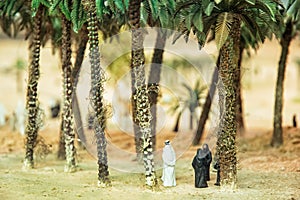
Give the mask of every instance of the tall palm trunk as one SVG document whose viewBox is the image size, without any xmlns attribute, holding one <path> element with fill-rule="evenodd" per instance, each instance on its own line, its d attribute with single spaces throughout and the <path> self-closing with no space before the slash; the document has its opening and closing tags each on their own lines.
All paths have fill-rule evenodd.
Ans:
<svg viewBox="0 0 300 200">
<path fill-rule="evenodd" d="M 236 72 L 237 72 L 236 79 L 237 85 L 238 83 L 237 94 L 237 130 L 240 135 L 244 135 L 243 134 L 245 130 L 245 127 L 243 115 L 243 103 L 242 98 L 241 81 L 241 68 L 243 56 L 244 49 L 245 49 L 243 45 L 241 43 L 240 48 L 240 50 L 238 62 L 238 68 Z"/>
<path fill-rule="evenodd" d="M 138 67 L 140 64 L 137 62 L 140 61 L 143 65 L 145 61 L 145 60 L 143 51 L 137 54 L 135 49 L 133 50 L 132 51 L 131 66 L 131 89 L 132 93 L 131 102 L 132 109 L 133 129 L 134 133 L 135 145 L 137 157 L 137 161 L 142 161 L 143 155 L 143 145 L 142 136 L 143 138 L 139 125 L 139 123 L 137 115 L 137 106 L 136 104 L 137 102 L 135 98 L 136 91 L 136 87 L 135 85 L 137 81 L 137 78 L 135 73 L 133 69 L 134 67 Z M 141 1 L 140 0 L 134 1 L 136 0 L 132 0 L 130 1 L 129 10 L 129 16 L 132 29 L 139 29 L 140 27 L 140 5 Z M 134 58 L 136 63 L 132 63 Z M 132 34 L 132 40 L 134 39 L 133 36 L 135 34 Z M 144 41 L 141 38 L 137 39 L 135 39 Z M 135 48 L 134 47 L 132 43 L 132 49 Z"/>
<path fill-rule="evenodd" d="M 221 111 L 221 115 L 218 133 L 217 144 L 217 154 L 220 164 L 221 186 L 235 188 L 236 183 L 237 179 L 237 168 L 236 145 L 236 141 L 235 143 L 237 129 L 236 122 L 236 94 L 238 86 L 236 82 L 236 72 L 238 65 L 239 48 L 240 32 L 240 19 L 234 15 L 234 18 L 229 35 L 225 43 L 220 50 L 219 82 L 218 85 L 219 96 L 220 106 L 224 105 L 224 108 L 220 107 Z"/>
<path fill-rule="evenodd" d="M 34 160 L 33 155 L 39 128 L 38 119 L 38 113 L 39 107 L 37 89 L 38 91 L 38 81 L 40 76 L 39 65 L 40 54 L 41 36 L 41 28 L 43 8 L 40 6 L 34 18 L 33 25 L 33 34 L 29 44 L 30 53 L 29 60 L 30 58 L 30 63 L 28 71 L 28 78 L 26 100 L 26 108 L 28 113 L 26 127 L 25 131 L 26 137 L 25 149 L 26 153 L 25 152 L 24 168 L 29 169 L 34 167 Z"/>
<path fill-rule="evenodd" d="M 193 128 L 193 120 L 194 112 L 190 112 L 190 120 L 189 129 L 192 130 Z"/>
<path fill-rule="evenodd" d="M 62 64 L 63 86 L 63 129 L 65 140 L 66 161 L 65 172 L 73 172 L 76 168 L 75 156 L 76 152 L 74 144 L 75 136 L 73 126 L 72 98 L 73 89 L 72 70 L 71 56 L 72 52 L 71 47 L 71 22 L 67 20 L 63 14 L 62 17 Z"/>
<path fill-rule="evenodd" d="M 155 151 L 156 147 L 156 135 L 157 115 L 157 107 L 156 105 L 158 101 L 158 96 L 160 88 L 159 86 L 161 73 L 161 65 L 163 61 L 164 48 L 166 43 L 166 34 L 162 33 L 159 29 L 158 31 L 155 46 L 155 47 L 152 58 L 150 71 L 148 83 L 149 94 L 149 98 L 151 109 L 151 114 L 152 118 L 151 123 L 151 135 L 153 151 Z"/>
<path fill-rule="evenodd" d="M 93 129 L 96 137 L 98 165 L 98 186 L 105 187 L 111 184 L 109 177 L 107 154 L 106 148 L 107 142 L 105 137 L 106 121 L 106 110 L 103 97 L 104 91 L 103 83 L 104 79 L 104 71 L 100 65 L 100 57 L 98 36 L 97 25 L 97 21 L 96 10 L 94 1 L 86 1 L 85 4 L 86 9 L 88 12 L 89 50 L 89 56 L 91 67 L 91 84 L 90 97 L 91 105 L 95 114 L 94 123 Z"/>
<path fill-rule="evenodd" d="M 177 116 L 174 128 L 173 127 L 173 132 L 178 132 L 179 130 L 180 120 L 182 113 L 182 111 L 180 111 Z"/>
<path fill-rule="evenodd" d="M 78 81 L 80 69 L 83 61 L 87 43 L 88 41 L 88 34 L 87 27 L 85 24 L 80 31 L 79 36 L 80 34 L 80 40 L 76 54 L 76 57 L 73 70 L 72 69 L 73 91 L 74 92 L 73 99 L 73 115 L 75 118 L 77 127 L 77 131 L 78 135 L 81 135 L 81 142 L 85 143 L 85 138 L 81 114 L 79 106 L 78 99 L 76 93 L 76 89 Z M 63 113 L 62 112 L 61 129 L 60 127 L 59 141 L 59 145 L 57 155 L 58 159 L 64 160 L 66 159 L 65 152 L 65 139 L 63 129 Z"/>
<path fill-rule="evenodd" d="M 64 129 L 64 122 L 63 115 L 64 117 L 64 112 L 61 112 L 61 121 L 59 133 L 59 144 L 58 148 L 57 157 L 59 160 L 66 160 L 65 142 Z M 62 59 L 62 46 L 59 50 L 59 54 L 61 59 Z M 62 102 L 61 108 L 63 108 L 63 104 Z"/>
<path fill-rule="evenodd" d="M 198 145 L 202 137 L 206 122 L 208 118 L 212 103 L 215 92 L 218 79 L 218 70 L 216 67 L 213 74 L 212 81 L 210 87 L 210 88 L 206 97 L 205 103 L 204 103 L 200 118 L 198 124 L 197 130 L 195 136 L 193 140 L 193 145 Z M 219 55 L 217 62 L 217 66 L 219 66 L 220 57 Z"/>
<path fill-rule="evenodd" d="M 271 143 L 271 146 L 275 147 L 279 147 L 283 144 L 282 127 L 282 119 L 283 97 L 283 88 L 287 59 L 289 46 L 292 39 L 292 33 L 293 25 L 291 20 L 290 19 L 287 23 L 286 27 L 281 40 L 280 42 L 282 50 L 280 59 L 279 63 L 277 80 L 276 87 L 275 101 L 274 114 L 273 131 L 273 135 Z"/>
<path fill-rule="evenodd" d="M 129 18 L 131 26 L 132 31 L 132 35 L 131 64 L 131 69 L 134 74 L 134 95 L 133 99 L 135 102 L 135 110 L 132 111 L 137 113 L 133 114 L 137 119 L 141 135 L 142 135 L 142 145 L 143 157 L 145 172 L 146 185 L 153 187 L 152 186 L 156 185 L 156 180 L 154 168 L 153 145 L 151 141 L 151 127 L 150 122 L 152 117 L 151 116 L 150 103 L 148 93 L 148 89 L 145 83 L 145 73 L 144 64 L 145 62 L 143 44 L 143 33 L 140 29 L 140 8 L 141 0 L 129 0 Z"/>
</svg>

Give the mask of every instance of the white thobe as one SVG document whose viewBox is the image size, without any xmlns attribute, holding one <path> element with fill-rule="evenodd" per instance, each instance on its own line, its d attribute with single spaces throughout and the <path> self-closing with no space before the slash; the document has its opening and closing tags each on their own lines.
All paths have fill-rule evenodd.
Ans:
<svg viewBox="0 0 300 200">
<path fill-rule="evenodd" d="M 174 150 L 170 144 L 164 146 L 162 155 L 163 163 L 163 168 L 162 177 L 163 185 L 166 186 L 176 186 L 175 171 L 175 169 L 176 155 Z"/>
</svg>

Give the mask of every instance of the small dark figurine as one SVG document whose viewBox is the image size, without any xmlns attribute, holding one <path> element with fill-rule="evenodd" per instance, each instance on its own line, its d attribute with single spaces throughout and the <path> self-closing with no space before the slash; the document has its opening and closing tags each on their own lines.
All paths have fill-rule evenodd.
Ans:
<svg viewBox="0 0 300 200">
<path fill-rule="evenodd" d="M 195 175 L 195 187 L 198 188 L 203 188 L 208 187 L 205 174 L 206 174 L 205 160 L 205 156 L 202 149 L 198 149 L 197 152 L 197 153 L 193 160 L 192 165 L 194 169 Z"/>
<path fill-rule="evenodd" d="M 219 160 L 217 160 L 214 165 L 213 167 L 215 167 L 213 168 L 217 170 L 217 174 L 216 183 L 213 185 L 220 186 L 220 169 Z"/>
<path fill-rule="evenodd" d="M 296 114 L 294 114 L 293 117 L 293 127 L 296 128 L 297 126 Z"/>
<path fill-rule="evenodd" d="M 56 101 L 50 106 L 51 114 L 51 118 L 57 118 L 59 116 L 60 110 L 60 101 L 56 100 L 58 101 Z"/>
<path fill-rule="evenodd" d="M 212 155 L 210 150 L 208 146 L 208 144 L 203 144 L 202 149 L 203 147 L 203 152 L 205 156 L 205 166 L 206 170 L 205 168 L 206 171 L 205 176 L 207 181 L 210 181 L 210 165 L 212 161 Z"/>
</svg>

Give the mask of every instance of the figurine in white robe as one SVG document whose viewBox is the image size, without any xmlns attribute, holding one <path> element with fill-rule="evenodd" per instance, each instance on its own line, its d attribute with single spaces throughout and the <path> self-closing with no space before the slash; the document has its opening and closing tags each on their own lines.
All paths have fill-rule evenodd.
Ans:
<svg viewBox="0 0 300 200">
<path fill-rule="evenodd" d="M 163 161 L 163 169 L 162 176 L 163 186 L 167 187 L 176 186 L 175 172 L 175 168 L 176 156 L 175 152 L 172 146 L 171 145 L 169 140 L 165 141 L 165 146 L 163 149 L 162 157 Z"/>
</svg>

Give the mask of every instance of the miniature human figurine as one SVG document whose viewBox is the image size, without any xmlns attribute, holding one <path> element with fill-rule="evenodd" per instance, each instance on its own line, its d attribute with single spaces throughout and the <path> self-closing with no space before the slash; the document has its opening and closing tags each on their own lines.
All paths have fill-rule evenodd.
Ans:
<svg viewBox="0 0 300 200">
<path fill-rule="evenodd" d="M 213 185 L 220 186 L 220 170 L 219 159 L 217 159 L 214 165 L 214 170 L 215 168 L 217 170 L 217 174 L 216 183 Z"/>
<path fill-rule="evenodd" d="M 208 187 L 205 174 L 206 174 L 205 160 L 205 156 L 202 149 L 198 149 L 197 152 L 197 153 L 193 160 L 192 165 L 194 169 L 195 175 L 195 187 L 198 188 L 203 188 Z"/>
<path fill-rule="evenodd" d="M 162 157 L 163 161 L 163 169 L 162 176 L 163 186 L 167 187 L 176 186 L 175 172 L 175 168 L 176 156 L 175 152 L 169 140 L 166 140 L 165 142 L 165 146 L 163 149 Z"/>
<path fill-rule="evenodd" d="M 293 117 L 293 127 L 296 128 L 297 126 L 296 114 L 294 114 Z"/>
<path fill-rule="evenodd" d="M 50 108 L 51 114 L 51 118 L 57 118 L 59 116 L 60 110 L 60 101 L 58 100 L 51 102 Z"/>
<path fill-rule="evenodd" d="M 205 143 L 204 145 L 203 143 L 202 149 L 203 147 L 203 152 L 205 156 L 205 166 L 206 174 L 205 172 L 206 181 L 210 181 L 210 165 L 212 161 L 212 155 L 210 150 L 208 146 L 209 145 Z"/>
</svg>

